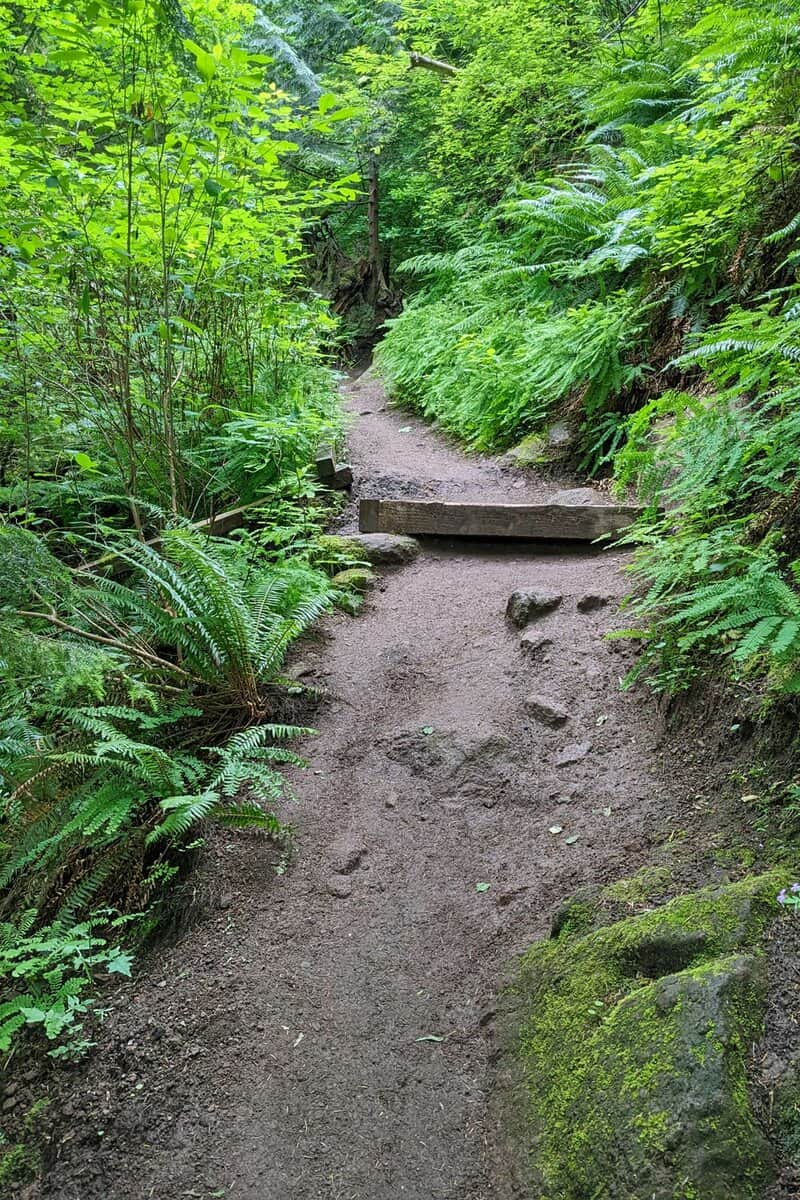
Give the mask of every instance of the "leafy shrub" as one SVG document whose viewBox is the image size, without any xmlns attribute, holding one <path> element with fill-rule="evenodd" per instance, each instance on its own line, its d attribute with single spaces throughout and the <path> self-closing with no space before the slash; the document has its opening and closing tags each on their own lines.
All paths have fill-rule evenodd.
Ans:
<svg viewBox="0 0 800 1200">
<path fill-rule="evenodd" d="M 24 531 L 0 530 L 0 551 L 17 565 L 17 581 L 0 617 L 5 634 L 0 713 L 0 916 L 4 920 L 0 983 L 4 1036 L 11 1038 L 25 1026 L 40 1024 L 53 1039 L 62 1033 L 77 1046 L 81 1020 L 88 1010 L 89 979 L 94 970 L 119 969 L 122 961 L 110 939 L 116 912 L 145 914 L 179 871 L 187 849 L 209 822 L 258 830 L 278 839 L 285 833 L 275 808 L 288 793 L 281 766 L 303 761 L 282 743 L 311 732 L 268 719 L 280 694 L 282 664 L 289 646 L 330 603 L 327 577 L 302 562 L 272 563 L 255 545 L 217 544 L 182 526 L 165 532 L 157 546 L 121 541 L 115 561 L 129 572 L 125 582 L 75 570 L 62 594 L 52 585 L 64 572 L 39 540 Z M 16 608 L 25 593 L 28 607 Z"/>
</svg>

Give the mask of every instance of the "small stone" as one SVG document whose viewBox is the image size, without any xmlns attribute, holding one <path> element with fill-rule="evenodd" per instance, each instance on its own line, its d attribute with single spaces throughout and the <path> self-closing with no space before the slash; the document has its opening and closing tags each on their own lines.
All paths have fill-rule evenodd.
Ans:
<svg viewBox="0 0 800 1200">
<path fill-rule="evenodd" d="M 375 565 L 400 565 L 412 561 L 420 552 L 420 544 L 415 538 L 403 535 L 394 535 L 383 533 L 360 533 L 347 536 L 347 541 L 360 549 L 367 561 Z"/>
<path fill-rule="evenodd" d="M 579 599 L 576 606 L 579 612 L 584 613 L 590 613 L 603 608 L 609 603 L 612 597 L 592 593 L 588 593 Z"/>
<path fill-rule="evenodd" d="M 397 805 L 397 798 L 395 794 L 390 794 L 385 800 L 385 807 L 389 809 L 394 809 Z"/>
<path fill-rule="evenodd" d="M 565 421 L 557 420 L 550 425 L 546 431 L 546 438 L 548 446 L 552 448 L 563 448 L 569 446 L 575 439 L 577 431 L 574 426 Z"/>
<path fill-rule="evenodd" d="M 518 628 L 523 628 L 532 621 L 551 612 L 561 604 L 563 596 L 557 593 L 542 592 L 526 589 L 521 589 L 514 592 L 509 599 L 506 610 L 506 617 Z"/>
<path fill-rule="evenodd" d="M 565 724 L 569 718 L 569 714 L 562 708 L 553 704 L 544 697 L 534 694 L 527 696 L 524 702 L 525 710 L 533 719 L 550 728 L 557 728 Z"/>
<path fill-rule="evenodd" d="M 523 653 L 533 661 L 537 661 L 543 658 L 546 651 L 553 643 L 551 639 L 532 629 L 524 631 L 520 639 L 520 648 Z"/>
<path fill-rule="evenodd" d="M 604 503 L 600 493 L 591 488 L 575 488 L 561 490 L 548 497 L 548 503 L 557 505 L 572 506 L 595 505 Z"/>
<path fill-rule="evenodd" d="M 328 882 L 327 886 L 327 890 L 330 895 L 336 898 L 348 898 L 352 893 L 352 885 L 347 877 L 335 877 Z"/>
<path fill-rule="evenodd" d="M 224 911 L 230 908 L 233 902 L 233 896 L 229 894 L 223 894 L 219 900 L 219 908 Z"/>
<path fill-rule="evenodd" d="M 592 750 L 592 742 L 582 742 L 567 745 L 559 752 L 555 759 L 555 767 L 563 767 L 576 763 L 584 759 Z"/>
</svg>

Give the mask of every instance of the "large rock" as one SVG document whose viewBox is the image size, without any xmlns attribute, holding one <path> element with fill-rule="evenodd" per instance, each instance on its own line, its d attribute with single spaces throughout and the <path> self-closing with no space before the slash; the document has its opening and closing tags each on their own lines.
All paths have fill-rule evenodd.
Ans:
<svg viewBox="0 0 800 1200">
<path fill-rule="evenodd" d="M 347 540 L 355 546 L 359 547 L 364 558 L 373 565 L 400 565 L 412 561 L 420 553 L 420 543 L 413 537 L 380 533 L 361 533 L 349 535 Z"/>
<path fill-rule="evenodd" d="M 773 1172 L 771 1151 L 751 1108 L 747 1074 L 748 1053 L 763 1021 L 765 982 L 760 938 L 775 912 L 776 878 L 768 876 L 681 897 L 658 909 L 603 927 L 598 897 L 589 889 L 560 911 L 551 940 L 535 945 L 523 958 L 518 977 L 506 996 L 499 1024 L 502 1105 L 516 1166 L 516 1196 L 541 1200 L 753 1200 L 763 1195 Z"/>
<path fill-rule="evenodd" d="M 560 605 L 563 598 L 561 594 L 539 591 L 531 589 L 521 589 L 514 592 L 510 597 L 507 604 L 506 613 L 507 618 L 518 628 L 523 628 L 538 617 L 548 614 Z"/>
</svg>

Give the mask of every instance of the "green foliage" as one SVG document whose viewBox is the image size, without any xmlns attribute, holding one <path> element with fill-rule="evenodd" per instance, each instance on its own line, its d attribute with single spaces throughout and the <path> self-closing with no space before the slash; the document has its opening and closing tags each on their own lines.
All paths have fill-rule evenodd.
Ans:
<svg viewBox="0 0 800 1200">
<path fill-rule="evenodd" d="M 5 427 L 9 435 L 0 458 L 0 499 L 10 513 L 84 527 L 93 515 L 142 524 L 144 501 L 177 513 L 200 514 L 214 496 L 237 500 L 242 470 L 225 474 L 241 417 L 285 432 L 286 453 L 271 452 L 264 475 L 273 483 L 313 457 L 313 437 L 337 426 L 335 399 L 321 357 L 333 324 L 318 302 L 302 293 L 298 275 L 303 224 L 310 214 L 350 192 L 308 180 L 295 187 L 284 164 L 297 150 L 292 134 L 328 128 L 336 113 L 297 118 L 284 95 L 264 79 L 266 60 L 240 48 L 248 10 L 228 1 L 185 7 L 192 37 L 174 27 L 170 8 L 131 0 L 64 5 L 2 6 L 0 47 L 14 67 L 1 86 L 0 107 L 14 138 L 0 141 L 0 163 L 6 183 L 0 203 L 0 293 Z"/>
<path fill-rule="evenodd" d="M 766 678 L 774 689 L 795 691 L 800 662 L 797 622 L 800 427 L 796 418 L 800 353 L 798 125 L 800 42 L 789 8 L 780 0 L 757 8 L 748 3 L 644 4 L 623 19 L 604 5 L 556 12 L 545 30 L 536 0 L 464 1 L 414 0 L 398 28 L 411 46 L 457 66 L 457 74 L 434 80 L 442 103 L 433 115 L 421 99 L 431 80 L 400 100 L 432 137 L 415 158 L 427 230 L 434 210 L 441 217 L 424 250 L 400 268 L 415 294 L 379 349 L 379 362 L 395 395 L 476 448 L 501 448 L 535 434 L 562 416 L 579 434 L 568 450 L 571 465 L 591 474 L 613 471 L 620 496 L 635 488 L 649 507 L 635 529 L 635 612 L 644 649 L 637 671 L 660 688 L 675 689 L 720 657 L 733 672 Z M 535 99 L 526 105 L 514 101 L 535 80 Z M 580 49 L 566 57 L 555 50 L 560 38 Z M 516 55 L 524 39 L 528 61 Z"/>
<path fill-rule="evenodd" d="M 24 1027 L 38 1024 L 61 1045 L 80 1045 L 80 1025 L 90 1006 L 90 979 L 96 970 L 121 969 L 109 913 L 138 911 L 146 915 L 186 862 L 197 837 L 210 822 L 259 831 L 280 840 L 285 830 L 275 810 L 289 793 L 281 767 L 304 762 L 282 743 L 311 732 L 270 718 L 279 702 L 282 665 L 289 646 L 330 603 L 328 578 L 298 558 L 279 564 L 253 543 L 216 544 L 183 526 L 167 530 L 153 547 L 131 538 L 118 543 L 113 563 L 126 566 L 126 581 L 74 570 L 63 593 L 52 586 L 64 570 L 33 534 L 12 528 L 0 532 L 0 555 L 17 566 L 15 585 L 0 616 L 4 650 L 0 712 L 0 918 L 4 919 L 5 957 L 0 964 L 0 1001 L 8 1040 Z"/>
<path fill-rule="evenodd" d="M 105 938 L 94 934 L 101 918 L 75 925 L 55 924 L 30 934 L 36 913 L 25 913 L 17 924 L 0 923 L 0 979 L 10 980 L 15 993 L 11 999 L 0 1002 L 0 1052 L 7 1053 L 17 1032 L 24 1026 L 40 1027 L 48 1041 L 60 1043 L 50 1052 L 56 1056 L 75 1052 L 86 1045 L 80 1041 L 81 1023 L 94 1002 L 87 994 L 92 989 L 95 973 L 101 969 L 108 974 L 130 975 L 131 958 L 117 946 L 110 946 Z M 112 928 L 120 923 L 112 921 Z"/>
</svg>

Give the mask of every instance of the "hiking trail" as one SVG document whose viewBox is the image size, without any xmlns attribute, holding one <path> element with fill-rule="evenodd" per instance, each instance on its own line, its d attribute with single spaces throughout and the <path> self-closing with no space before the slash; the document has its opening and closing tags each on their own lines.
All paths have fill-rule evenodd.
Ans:
<svg viewBox="0 0 800 1200">
<path fill-rule="evenodd" d="M 546 933 L 559 902 L 581 885 L 629 876 L 647 862 L 650 848 L 668 838 L 675 807 L 692 790 L 693 754 L 665 759 L 656 702 L 618 688 L 630 660 L 627 644 L 603 640 L 608 629 L 625 624 L 616 603 L 626 590 L 623 552 L 429 541 L 410 565 L 383 569 L 358 618 L 335 614 L 295 654 L 295 670 L 329 695 L 315 719 L 319 734 L 304 747 L 311 765 L 293 778 L 298 798 L 283 814 L 297 830 L 296 857 L 282 876 L 273 871 L 274 855 L 258 837 L 218 835 L 194 882 L 211 897 L 205 916 L 152 956 L 145 970 L 119 990 L 101 1033 L 101 1052 L 70 1071 L 74 1093 L 57 1120 L 49 1170 L 35 1194 L 53 1200 L 127 1200 L 229 1197 L 241 1200 L 506 1200 L 512 1193 L 488 1101 L 491 1090 L 490 1036 L 495 999 L 517 955 Z M 344 389 L 354 420 L 349 438 L 358 494 L 519 501 L 552 496 L 558 485 L 458 451 L 413 416 L 389 408 L 381 384 L 370 371 Z M 548 643 L 527 655 L 505 613 L 508 597 L 520 587 L 558 593 L 562 603 L 534 626 Z M 352 503 L 336 532 L 355 529 Z"/>
</svg>

